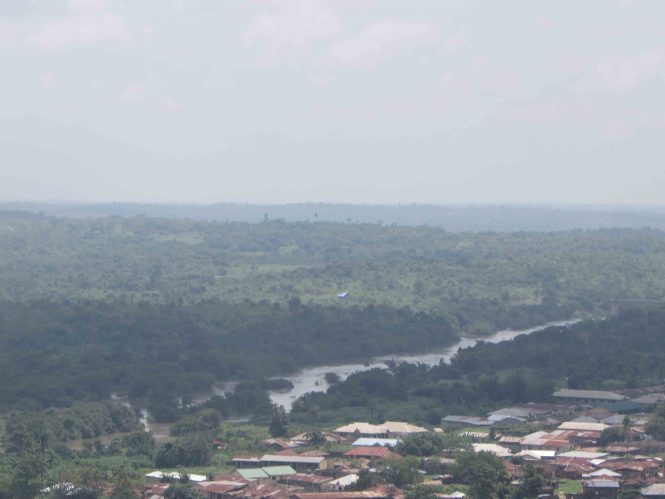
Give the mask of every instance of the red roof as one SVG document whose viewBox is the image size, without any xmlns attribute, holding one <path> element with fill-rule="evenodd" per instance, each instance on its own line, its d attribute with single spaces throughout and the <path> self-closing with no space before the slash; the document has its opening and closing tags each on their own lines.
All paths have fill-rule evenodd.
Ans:
<svg viewBox="0 0 665 499">
<path fill-rule="evenodd" d="M 387 458 L 398 459 L 402 457 L 400 455 L 395 453 L 389 449 L 385 447 L 375 446 L 357 446 L 352 449 L 343 455 L 348 457 L 369 458 L 376 458 L 387 459 Z"/>
<path fill-rule="evenodd" d="M 235 481 L 215 481 L 213 482 L 203 483 L 199 486 L 206 491 L 218 494 L 221 494 L 240 489 L 247 487 L 247 483 L 244 483 Z"/>
</svg>

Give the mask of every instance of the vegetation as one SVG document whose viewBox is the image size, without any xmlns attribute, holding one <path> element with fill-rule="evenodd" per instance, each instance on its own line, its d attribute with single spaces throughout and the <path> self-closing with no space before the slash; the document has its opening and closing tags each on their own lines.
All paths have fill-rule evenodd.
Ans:
<svg viewBox="0 0 665 499">
<path fill-rule="evenodd" d="M 469 496 L 474 499 L 489 499 L 501 497 L 506 497 L 509 481 L 509 477 L 503 464 L 499 458 L 488 452 L 466 452 L 458 455 L 453 470 L 453 475 L 456 482 L 460 483 L 469 484 Z"/>
<path fill-rule="evenodd" d="M 659 440 L 665 440 L 665 406 L 660 406 L 657 410 L 652 416 L 648 422 L 645 429 L 651 435 L 655 438 Z"/>
<path fill-rule="evenodd" d="M 374 307 L 337 309 L 331 307 L 302 305 L 298 300 L 292 300 L 287 307 L 256 303 L 230 304 L 214 301 L 182 306 L 141 303 L 135 304 L 120 300 L 113 302 L 60 302 L 0 303 L 0 375 L 14 382 L 0 386 L 0 408 L 37 409 L 52 406 L 68 406 L 78 400 L 105 400 L 113 393 L 126 393 L 133 399 L 145 399 L 150 410 L 159 420 L 173 420 L 177 414 L 178 399 L 190 400 L 195 394 L 205 392 L 219 379 L 260 379 L 266 375 L 292 371 L 309 364 L 338 362 L 394 352 L 445 346 L 457 339 L 446 318 L 420 312 L 378 306 Z M 240 414 L 245 409 L 240 395 L 231 400 Z"/>
<path fill-rule="evenodd" d="M 496 327 L 527 326 L 569 316 L 575 310 L 603 310 L 618 300 L 662 300 L 665 295 L 665 279 L 660 271 L 665 261 L 665 233 L 653 230 L 613 229 L 548 233 L 499 233 L 453 234 L 437 228 L 325 223 L 214 223 L 142 218 L 58 219 L 37 215 L 0 211 L 0 300 L 113 300 L 119 297 L 154 303 L 194 303 L 213 298 L 236 303 L 246 300 L 285 303 L 295 295 L 305 304 L 335 305 L 339 307 L 381 304 L 446 314 L 453 326 L 464 332 L 481 333 Z M 335 296 L 342 291 L 350 291 L 350 299 L 340 300 Z"/>
<path fill-rule="evenodd" d="M 371 408 L 387 419 L 404 417 L 406 413 L 414 420 L 437 424 L 442 416 L 452 413 L 464 414 L 482 412 L 502 404 L 511 404 L 532 401 L 549 401 L 556 386 L 575 388 L 615 389 L 658 384 L 665 376 L 665 309 L 657 306 L 627 309 L 610 320 L 588 321 L 567 327 L 555 327 L 497 344 L 481 343 L 472 348 L 461 350 L 451 363 L 431 367 L 409 364 L 393 365 L 387 370 L 376 369 L 351 375 L 346 381 L 330 387 L 326 393 L 307 394 L 295 402 L 291 419 L 299 421 L 311 420 L 314 406 L 318 420 L 325 420 L 346 407 L 358 410 Z M 650 424 L 656 432 L 660 421 L 656 416 Z"/>
</svg>

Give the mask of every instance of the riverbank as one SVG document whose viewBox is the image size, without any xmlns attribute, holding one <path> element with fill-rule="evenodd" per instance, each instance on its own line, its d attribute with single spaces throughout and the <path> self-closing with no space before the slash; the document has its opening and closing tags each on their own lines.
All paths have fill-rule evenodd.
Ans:
<svg viewBox="0 0 665 499">
<path fill-rule="evenodd" d="M 443 361 L 447 364 L 460 349 L 472 347 L 479 342 L 496 343 L 510 340 L 516 337 L 552 327 L 568 326 L 577 323 L 581 319 L 571 319 L 562 321 L 554 321 L 530 328 L 518 330 L 507 329 L 498 331 L 491 335 L 480 337 L 463 337 L 453 345 L 431 352 L 416 354 L 389 355 L 376 357 L 364 363 L 352 363 L 340 365 L 328 365 L 306 368 L 291 376 L 282 377 L 290 382 L 295 386 L 292 390 L 286 393 L 282 391 L 273 391 L 269 392 L 272 402 L 283 406 L 288 411 L 296 399 L 309 392 L 324 392 L 329 386 L 325 379 L 326 373 L 334 373 L 342 381 L 355 372 L 378 368 L 387 369 L 387 362 L 404 362 L 425 364 L 431 366 Z"/>
</svg>

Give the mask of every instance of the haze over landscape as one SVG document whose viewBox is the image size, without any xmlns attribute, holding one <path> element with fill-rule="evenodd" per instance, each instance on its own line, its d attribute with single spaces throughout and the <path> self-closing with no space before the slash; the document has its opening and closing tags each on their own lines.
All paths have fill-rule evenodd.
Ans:
<svg viewBox="0 0 665 499">
<path fill-rule="evenodd" d="M 252 202 L 257 203 L 324 202 L 367 203 L 554 203 L 663 204 L 665 177 L 661 154 L 665 119 L 665 99 L 661 99 L 665 72 L 665 5 L 659 1 L 600 0 L 551 2 L 545 5 L 526 0 L 508 2 L 363 0 L 187 1 L 54 0 L 48 2 L 4 0 L 0 4 L 0 59 L 4 76 L 0 81 L 0 200 L 8 201 Z"/>
</svg>

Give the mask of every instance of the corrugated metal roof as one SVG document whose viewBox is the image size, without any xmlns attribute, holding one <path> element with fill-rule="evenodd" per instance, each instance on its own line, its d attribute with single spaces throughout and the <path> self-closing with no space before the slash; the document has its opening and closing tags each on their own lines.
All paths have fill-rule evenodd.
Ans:
<svg viewBox="0 0 665 499">
<path fill-rule="evenodd" d="M 272 477 L 274 476 L 278 476 L 291 475 L 297 472 L 290 466 L 269 466 L 261 468 L 266 474 Z"/>
<path fill-rule="evenodd" d="M 420 433 L 429 431 L 425 428 L 421 427 L 404 422 L 392 421 L 386 421 L 385 423 L 378 425 L 362 422 L 356 422 L 337 428 L 334 432 L 341 433 L 355 433 L 373 435 L 390 433 L 401 434 Z"/>
<path fill-rule="evenodd" d="M 584 483 L 585 486 L 591 488 L 619 488 L 620 486 L 619 482 L 614 480 L 585 480 Z"/>
<path fill-rule="evenodd" d="M 238 469 L 236 470 L 243 478 L 248 479 L 252 479 L 269 478 L 269 475 L 261 468 L 245 468 L 243 469 Z"/>
<path fill-rule="evenodd" d="M 285 456 L 268 454 L 263 456 L 260 460 L 261 462 L 274 463 L 281 463 L 312 464 L 319 464 L 326 459 L 323 457 L 294 456 Z"/>
<path fill-rule="evenodd" d="M 376 438 L 363 437 L 358 439 L 351 444 L 354 446 L 375 446 L 390 447 L 394 447 L 402 440 L 398 439 Z"/>
<path fill-rule="evenodd" d="M 665 483 L 659 483 L 657 484 L 653 484 L 647 487 L 641 489 L 641 494 L 644 496 L 660 496 L 665 495 Z"/>
<path fill-rule="evenodd" d="M 626 397 L 617 393 L 608 391 L 592 390 L 562 389 L 553 393 L 553 397 L 566 398 L 571 398 L 613 401 L 624 400 Z"/>
<path fill-rule="evenodd" d="M 599 431 L 601 432 L 608 428 L 609 426 L 603 423 L 579 422 L 571 421 L 567 421 L 559 425 L 558 429 L 563 430 L 591 431 Z"/>
</svg>

